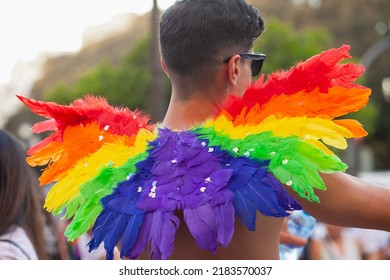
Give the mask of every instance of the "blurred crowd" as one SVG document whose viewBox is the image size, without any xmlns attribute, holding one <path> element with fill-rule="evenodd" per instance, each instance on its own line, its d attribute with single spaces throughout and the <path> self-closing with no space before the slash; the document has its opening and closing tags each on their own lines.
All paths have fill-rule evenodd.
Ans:
<svg viewBox="0 0 390 280">
<path fill-rule="evenodd" d="M 386 260 L 390 259 L 390 232 L 376 230 L 356 228 L 351 228 L 343 227 L 317 222 L 314 232 L 305 249 L 305 253 L 302 259 L 317 260 Z"/>
</svg>

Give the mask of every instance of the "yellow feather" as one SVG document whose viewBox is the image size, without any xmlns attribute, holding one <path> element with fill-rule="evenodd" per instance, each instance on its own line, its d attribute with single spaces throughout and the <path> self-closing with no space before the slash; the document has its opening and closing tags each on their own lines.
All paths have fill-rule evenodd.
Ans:
<svg viewBox="0 0 390 280">
<path fill-rule="evenodd" d="M 54 185 L 49 192 L 46 198 L 45 208 L 49 211 L 56 211 L 76 198 L 79 194 L 79 186 L 90 180 L 99 174 L 102 168 L 106 166 L 110 166 L 117 167 L 123 164 L 130 158 L 145 151 L 148 145 L 148 141 L 152 141 L 156 136 L 149 131 L 141 129 L 137 136 L 134 146 L 129 147 L 121 139 L 113 143 L 106 143 L 95 153 L 90 156 L 80 160 L 66 175 L 66 176 Z"/>
<path fill-rule="evenodd" d="M 316 143 L 315 145 L 328 153 L 333 153 L 321 143 L 317 140 L 321 140 L 326 144 L 340 149 L 344 149 L 348 146 L 345 138 L 350 138 L 354 135 L 346 128 L 337 124 L 329 119 L 316 118 L 298 117 L 291 117 L 277 118 L 276 116 L 272 115 L 268 117 L 262 122 L 256 126 L 244 125 L 234 126 L 232 122 L 228 120 L 225 116 L 222 115 L 215 120 L 207 122 L 206 126 L 209 127 L 214 126 L 215 130 L 221 133 L 227 133 L 231 139 L 242 139 L 251 134 L 256 134 L 268 131 L 272 131 L 275 136 L 287 137 L 288 136 L 296 136 L 312 144 Z"/>
<path fill-rule="evenodd" d="M 271 130 L 278 136 L 288 136 L 293 135 L 302 139 L 317 140 L 321 139 L 327 145 L 340 149 L 345 149 L 347 146 L 347 142 L 345 138 L 350 138 L 354 136 L 349 130 L 344 127 L 337 124 L 329 119 L 315 118 L 299 117 L 285 118 L 279 119 L 274 116 L 270 116 L 255 128 L 260 132 Z"/>
</svg>

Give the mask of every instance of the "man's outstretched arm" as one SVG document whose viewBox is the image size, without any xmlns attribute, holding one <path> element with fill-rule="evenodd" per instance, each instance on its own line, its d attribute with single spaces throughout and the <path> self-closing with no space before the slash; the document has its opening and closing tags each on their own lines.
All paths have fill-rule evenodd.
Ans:
<svg viewBox="0 0 390 280">
<path fill-rule="evenodd" d="M 316 194 L 320 199 L 321 203 L 310 202 L 299 197 L 291 188 L 287 188 L 288 192 L 299 202 L 306 211 L 319 220 L 326 223 L 343 226 L 352 227 L 371 228 L 390 231 L 390 189 L 365 181 L 361 179 L 341 172 L 329 174 L 320 174 L 327 188 L 327 191 L 316 190 Z"/>
</svg>

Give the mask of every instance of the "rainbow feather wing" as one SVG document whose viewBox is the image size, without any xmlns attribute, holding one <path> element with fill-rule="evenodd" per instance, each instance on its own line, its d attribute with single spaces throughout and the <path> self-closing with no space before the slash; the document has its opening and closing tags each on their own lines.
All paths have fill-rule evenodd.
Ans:
<svg viewBox="0 0 390 280">
<path fill-rule="evenodd" d="M 153 258 L 168 258 L 172 252 L 174 236 L 180 220 L 173 214 L 177 210 L 183 211 L 185 222 L 200 248 L 215 252 L 219 244 L 226 246 L 230 243 L 234 230 L 234 216 L 235 212 L 250 230 L 254 230 L 257 209 L 265 215 L 282 217 L 288 215 L 287 210 L 300 209 L 299 205 L 289 196 L 280 183 L 267 170 L 268 163 L 243 157 L 237 157 L 223 150 L 218 146 L 213 146 L 201 138 L 197 131 L 188 131 L 174 132 L 167 129 L 159 129 L 157 138 L 150 143 L 149 156 L 136 165 L 138 172 L 128 180 L 119 184 L 112 194 L 102 199 L 104 210 L 96 222 L 94 228 L 90 248 L 95 249 L 103 241 L 111 258 L 114 246 L 108 244 L 106 238 L 113 228 L 120 227 L 114 240 L 121 239 L 126 246 L 122 246 L 121 257 L 135 258 L 150 244 Z M 127 215 L 126 223 L 123 220 L 123 215 Z M 143 219 L 144 223 L 136 223 Z"/>
<path fill-rule="evenodd" d="M 360 124 L 354 120 L 334 119 L 360 109 L 367 103 L 370 90 L 354 83 L 363 72 L 363 68 L 352 63 L 340 64 L 342 58 L 349 58 L 348 45 L 322 53 L 286 71 L 271 74 L 265 82 L 261 78 L 240 97 L 230 95 L 217 116 L 201 125 L 186 131 L 173 131 L 163 128 L 152 131 L 146 119 L 140 114 L 111 107 L 102 99 L 89 97 L 83 100 L 78 100 L 70 106 L 62 106 L 21 98 L 34 112 L 51 119 L 33 126 L 36 133 L 54 129 L 53 134 L 31 149 L 28 161 L 31 165 L 48 165 L 41 178 L 41 183 L 57 182 L 47 197 L 46 208 L 55 212 L 66 210 L 66 218 L 73 218 L 65 233 L 72 241 L 93 226 L 90 250 L 96 249 L 103 242 L 109 259 L 113 258 L 114 247 L 121 241 L 121 257 L 136 258 L 149 247 L 152 259 L 167 259 L 173 251 L 175 234 L 181 222 L 174 211 L 182 211 L 185 223 L 200 248 L 215 252 L 219 245 L 228 246 L 233 236 L 235 215 L 250 230 L 255 230 L 257 210 L 266 216 L 283 217 L 291 210 L 302 208 L 287 192 L 285 186 L 290 187 L 302 197 L 315 202 L 320 202 L 313 189 L 326 190 L 319 173 L 343 172 L 347 167 L 327 146 L 343 149 L 348 145 L 345 139 L 367 135 Z"/>
<path fill-rule="evenodd" d="M 228 96 L 225 106 L 216 118 L 210 121 L 201 129 L 206 130 L 205 137 L 213 139 L 215 145 L 225 145 L 225 149 L 234 151 L 241 155 L 245 155 L 262 160 L 270 160 L 269 170 L 282 183 L 293 188 L 301 197 L 319 202 L 318 198 L 314 193 L 313 188 L 326 189 L 318 173 L 327 173 L 339 171 L 344 171 L 347 167 L 326 145 L 341 149 L 346 149 L 347 145 L 346 139 L 364 137 L 367 133 L 357 121 L 345 119 L 335 120 L 334 118 L 359 110 L 367 104 L 371 90 L 355 83 L 355 81 L 364 71 L 363 66 L 350 63 L 343 64 L 339 62 L 345 58 L 350 58 L 349 51 L 350 47 L 345 45 L 339 48 L 326 51 L 307 60 L 288 70 L 271 74 L 264 83 L 262 77 L 250 88 L 244 93 L 243 97 Z"/>
<path fill-rule="evenodd" d="M 51 135 L 27 151 L 30 156 L 27 160 L 30 165 L 34 166 L 39 165 L 46 166 L 40 178 L 41 185 L 54 184 L 46 197 L 45 208 L 55 214 L 65 211 L 65 218 L 72 220 L 66 231 L 66 235 L 73 240 L 88 230 L 102 210 L 100 199 L 112 193 L 114 187 L 131 173 L 136 171 L 134 167 L 135 163 L 146 156 L 145 152 L 149 141 L 154 139 L 148 117 L 138 112 L 133 112 L 127 109 L 111 107 L 104 99 L 90 96 L 77 100 L 69 106 L 63 106 L 52 102 L 46 103 L 18 96 L 20 100 L 34 112 L 49 119 L 33 126 L 33 132 L 38 133 L 49 131 L 54 131 Z"/>
</svg>

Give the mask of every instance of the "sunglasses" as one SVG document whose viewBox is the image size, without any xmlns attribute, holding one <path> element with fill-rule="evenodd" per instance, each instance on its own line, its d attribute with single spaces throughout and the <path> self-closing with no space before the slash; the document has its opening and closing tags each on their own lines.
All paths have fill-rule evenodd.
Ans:
<svg viewBox="0 0 390 280">
<path fill-rule="evenodd" d="M 266 55 L 261 53 L 239 53 L 238 55 L 243 59 L 249 60 L 253 61 L 251 63 L 251 71 L 252 77 L 254 77 L 258 75 L 262 69 L 263 63 L 266 57 Z M 233 55 L 224 59 L 223 62 L 225 63 L 229 62 L 231 58 Z"/>
</svg>

